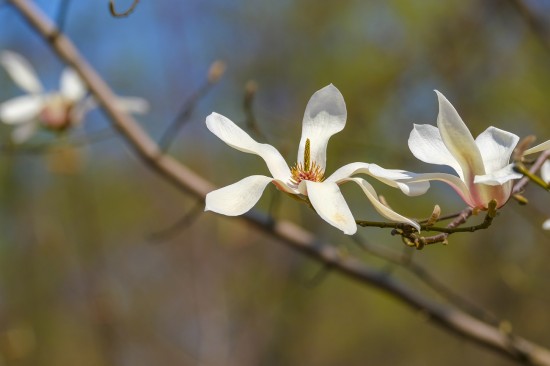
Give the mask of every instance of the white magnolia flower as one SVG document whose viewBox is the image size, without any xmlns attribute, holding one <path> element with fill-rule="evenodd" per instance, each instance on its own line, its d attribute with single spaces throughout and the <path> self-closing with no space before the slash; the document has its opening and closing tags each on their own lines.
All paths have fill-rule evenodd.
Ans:
<svg viewBox="0 0 550 366">
<path fill-rule="evenodd" d="M 347 115 L 344 99 L 338 89 L 331 84 L 315 93 L 311 98 L 306 108 L 302 128 L 302 135 L 298 150 L 297 164 L 290 169 L 281 154 L 271 145 L 258 143 L 226 117 L 213 112 L 206 120 L 207 128 L 228 145 L 243 152 L 259 155 L 265 161 L 272 176 L 253 175 L 233 184 L 209 193 L 206 198 L 206 209 L 229 216 L 241 215 L 250 210 L 257 202 L 268 184 L 272 183 L 280 190 L 289 194 L 307 198 L 315 210 L 324 220 L 349 235 L 354 234 L 357 229 L 355 220 L 339 188 L 340 184 L 350 181 L 359 185 L 367 197 L 381 215 L 391 220 L 409 224 L 420 229 L 417 223 L 393 211 L 381 203 L 373 187 L 362 178 L 352 178 L 352 175 L 360 173 L 368 174 L 391 186 L 400 188 L 407 195 L 423 194 L 429 187 L 428 182 L 410 183 L 396 180 L 409 180 L 414 174 L 400 170 L 386 170 L 376 165 L 358 162 L 343 166 L 325 179 L 326 156 L 327 144 L 331 136 L 344 128 Z"/>
<path fill-rule="evenodd" d="M 547 183 L 550 183 L 550 161 L 546 160 L 542 166 L 541 169 L 541 176 L 543 180 Z M 543 229 L 546 230 L 550 230 L 550 219 L 547 219 L 543 224 Z"/>
<path fill-rule="evenodd" d="M 92 97 L 86 97 L 87 90 L 85 85 L 74 70 L 70 68 L 65 68 L 61 75 L 59 91 L 46 92 L 29 62 L 19 54 L 9 51 L 2 51 L 0 55 L 0 63 L 16 84 L 28 94 L 14 98 L 0 104 L 0 120 L 7 124 L 16 126 L 12 135 L 13 142 L 20 143 L 28 139 L 40 126 L 53 131 L 63 131 L 79 123 L 88 111 L 97 105 Z M 129 97 L 118 97 L 117 104 L 127 112 L 144 113 L 148 110 L 148 102 L 141 98 Z"/>
<path fill-rule="evenodd" d="M 490 126 L 474 140 L 469 130 L 451 103 L 440 93 L 436 91 L 439 103 L 439 112 L 437 120 L 437 127 L 430 125 L 415 125 L 410 135 L 408 142 L 409 147 L 414 156 L 427 163 L 449 166 L 455 170 L 458 176 L 442 173 L 433 173 L 421 174 L 411 181 L 439 180 L 449 184 L 462 198 L 471 207 L 477 209 L 486 209 L 489 202 L 493 199 L 497 201 L 497 208 L 502 206 L 509 200 L 512 190 L 513 184 L 512 180 L 522 178 L 521 174 L 514 172 L 510 158 L 519 140 L 518 135 Z M 526 151 L 525 155 L 534 153 L 550 147 L 549 141 Z"/>
</svg>

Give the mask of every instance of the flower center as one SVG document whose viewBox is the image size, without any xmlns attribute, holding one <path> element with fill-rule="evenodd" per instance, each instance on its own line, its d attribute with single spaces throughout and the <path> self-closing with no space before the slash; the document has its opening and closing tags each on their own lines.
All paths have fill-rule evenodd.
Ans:
<svg viewBox="0 0 550 366">
<path fill-rule="evenodd" d="M 301 181 L 306 180 L 316 182 L 322 182 L 324 179 L 324 171 L 315 161 L 311 161 L 310 150 L 310 140 L 306 138 L 306 144 L 305 146 L 303 163 L 298 163 L 293 167 L 291 169 L 291 176 L 290 181 L 294 184 L 298 185 Z"/>
<path fill-rule="evenodd" d="M 67 129 L 72 123 L 72 110 L 74 106 L 73 103 L 58 95 L 52 95 L 47 102 L 40 113 L 39 119 L 44 127 L 52 130 L 61 131 Z"/>
</svg>

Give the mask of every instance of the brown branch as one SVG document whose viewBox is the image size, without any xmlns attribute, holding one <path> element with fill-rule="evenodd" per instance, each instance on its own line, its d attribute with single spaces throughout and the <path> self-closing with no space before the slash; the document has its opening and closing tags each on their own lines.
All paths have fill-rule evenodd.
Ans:
<svg viewBox="0 0 550 366">
<path fill-rule="evenodd" d="M 446 239 L 450 234 L 462 232 L 473 232 L 487 228 L 491 225 L 493 220 L 496 216 L 496 201 L 491 201 L 487 213 L 483 222 L 479 224 L 466 227 L 458 227 L 463 224 L 464 224 L 473 213 L 472 208 L 467 208 L 460 213 L 451 215 L 456 218 L 445 227 L 441 227 L 433 226 L 434 223 L 440 221 L 436 218 L 430 219 L 423 221 L 426 224 L 420 224 L 421 230 L 432 232 L 439 232 L 444 235 L 440 236 Z M 394 228 L 394 234 L 398 234 L 408 238 L 413 237 L 419 239 L 430 239 L 428 243 L 424 244 L 433 244 L 442 240 L 432 241 L 437 237 L 439 239 L 440 235 L 432 237 L 419 237 L 415 229 L 410 225 L 405 223 L 387 222 L 360 220 L 356 220 L 356 224 L 363 227 Z"/>
<path fill-rule="evenodd" d="M 109 10 L 112 16 L 117 18 L 126 17 L 130 15 L 134 11 L 136 7 L 139 2 L 139 0 L 134 0 L 131 6 L 126 11 L 122 12 L 117 12 L 115 8 L 114 2 L 113 0 L 109 0 Z"/>
<path fill-rule="evenodd" d="M 274 221 L 253 211 L 242 216 L 248 223 L 278 239 L 290 247 L 303 253 L 329 266 L 347 277 L 376 288 L 413 309 L 422 312 L 430 319 L 451 332 L 492 350 L 510 359 L 534 365 L 550 365 L 550 351 L 522 338 L 512 336 L 461 311 L 432 301 L 427 299 L 403 284 L 389 277 L 383 272 L 374 269 L 353 258 L 345 257 L 333 246 L 319 241 L 310 233 L 288 221 Z M 177 187 L 202 199 L 214 188 L 211 184 L 172 158 L 161 154 L 158 147 L 133 118 L 116 107 L 114 94 L 107 85 L 80 55 L 74 46 L 34 4 L 25 0 L 9 0 L 18 10 L 35 30 L 47 40 L 60 57 L 77 71 L 111 119 L 113 124 L 117 128 L 140 158 L 151 168 Z"/>
<path fill-rule="evenodd" d="M 450 287 L 444 284 L 437 276 L 432 274 L 422 266 L 415 263 L 412 259 L 411 252 L 404 253 L 397 253 L 388 249 L 381 245 L 377 247 L 372 245 L 365 239 L 356 235 L 351 238 L 361 249 L 389 263 L 397 265 L 415 276 L 439 295 L 451 302 L 455 305 L 465 310 L 470 314 L 486 321 L 490 322 L 494 325 L 498 325 L 502 323 L 496 316 L 471 301 L 471 300 L 461 296 Z"/>
</svg>

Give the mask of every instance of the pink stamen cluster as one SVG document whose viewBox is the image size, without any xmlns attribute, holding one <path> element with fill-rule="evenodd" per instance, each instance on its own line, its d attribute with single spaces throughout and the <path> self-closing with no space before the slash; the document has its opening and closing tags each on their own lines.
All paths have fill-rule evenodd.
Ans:
<svg viewBox="0 0 550 366">
<path fill-rule="evenodd" d="M 316 182 L 322 182 L 324 179 L 324 172 L 322 168 L 314 162 L 312 162 L 311 167 L 307 168 L 303 163 L 298 163 L 293 167 L 291 169 L 291 177 L 290 181 L 294 184 L 298 185 L 301 181 L 306 180 Z"/>
</svg>

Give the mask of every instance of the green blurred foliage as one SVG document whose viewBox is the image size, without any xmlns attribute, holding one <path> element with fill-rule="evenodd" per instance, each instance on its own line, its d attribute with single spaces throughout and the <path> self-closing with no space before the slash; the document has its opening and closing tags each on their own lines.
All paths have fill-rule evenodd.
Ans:
<svg viewBox="0 0 550 366">
<path fill-rule="evenodd" d="M 7 153 L 0 157 L 0 216 L 0 365 L 442 365 L 507 365 L 511 363 L 441 329 L 388 296 L 332 273 L 239 220 L 199 211 L 193 221 L 159 241 L 150 236 L 171 226 L 197 207 L 195 200 L 170 186 L 141 163 L 117 136 L 88 146 L 73 147 L 46 134 L 28 143 L 51 142 L 55 147 L 41 154 Z M 434 89 L 442 91 L 455 106 L 475 136 L 491 125 L 525 136 L 534 133 L 544 140 L 550 138 L 548 95 L 550 91 L 550 51 L 508 1 L 296 1 L 175 1 L 141 2 L 129 19 L 110 19 L 105 3 L 83 2 L 69 8 L 66 31 L 120 94 L 147 96 L 154 109 L 140 120 L 153 136 L 159 136 L 189 95 L 202 84 L 211 61 L 221 58 L 229 64 L 223 80 L 199 105 L 170 150 L 178 159 L 221 187 L 249 175 L 268 173 L 262 161 L 229 148 L 206 131 L 204 117 L 215 110 L 244 125 L 243 86 L 251 78 L 259 83 L 254 108 L 259 128 L 293 165 L 305 106 L 312 93 L 331 82 L 343 92 L 348 108 L 347 128 L 330 140 L 328 155 L 328 173 L 347 162 L 364 161 L 414 171 L 434 171 L 434 167 L 417 161 L 408 151 L 407 139 L 413 123 L 435 123 L 437 107 Z M 511 200 L 487 231 L 453 235 L 448 246 L 439 245 L 414 253 L 385 229 L 359 229 L 359 235 L 373 245 L 397 252 L 404 251 L 457 293 L 512 325 L 515 332 L 541 344 L 550 344 L 548 307 L 550 303 L 549 233 L 539 227 L 550 211 L 548 194 L 531 185 L 526 194 L 531 203 L 524 207 Z M 270 187 L 256 208 L 279 218 L 292 220 L 338 246 L 345 252 L 383 270 L 429 296 L 446 301 L 405 270 L 366 253 L 308 209 Z M 0 7 L 7 25 L 2 31 L 1 46 L 26 54 L 49 85 L 55 85 L 60 66 L 42 44 L 6 4 Z M 400 193 L 372 181 L 395 209 L 413 217 L 426 217 L 437 202 L 446 214 L 461 210 L 464 205 L 450 188 L 438 183 L 423 197 L 405 198 Z M 380 220 L 357 187 L 342 188 L 357 218 Z M 83 128 L 73 134 L 90 133 L 108 124 L 100 113 L 92 113 Z M 5 73 L 0 71 L 0 101 L 19 93 Z M 549 10 L 548 4 L 530 4 L 535 11 Z"/>
</svg>

